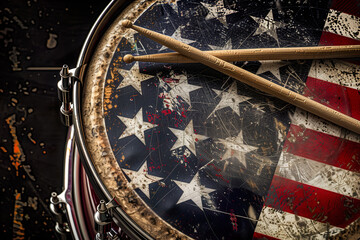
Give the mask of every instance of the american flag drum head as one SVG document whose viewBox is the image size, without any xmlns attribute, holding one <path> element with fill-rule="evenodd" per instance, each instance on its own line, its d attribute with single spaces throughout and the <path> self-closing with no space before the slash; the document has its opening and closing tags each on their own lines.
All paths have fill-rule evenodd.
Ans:
<svg viewBox="0 0 360 240">
<path fill-rule="evenodd" d="M 135 62 L 128 64 L 123 61 L 125 54 L 140 55 L 171 52 L 173 51 L 141 35 L 135 31 L 121 27 L 121 20 L 130 19 L 137 25 L 166 35 L 202 50 L 273 48 L 360 44 L 360 3 L 356 0 L 291 0 L 287 1 L 239 0 L 161 0 L 155 1 L 133 1 L 120 13 L 99 43 L 97 51 L 87 69 L 82 106 L 86 140 L 98 175 L 125 212 L 142 228 L 155 238 L 172 239 L 325 239 L 333 238 L 355 239 L 359 238 L 360 194 L 360 136 L 276 98 L 244 84 L 199 63 L 167 63 Z M 359 59 L 352 59 L 241 61 L 233 64 L 359 120 L 360 120 L 360 72 Z"/>
</svg>

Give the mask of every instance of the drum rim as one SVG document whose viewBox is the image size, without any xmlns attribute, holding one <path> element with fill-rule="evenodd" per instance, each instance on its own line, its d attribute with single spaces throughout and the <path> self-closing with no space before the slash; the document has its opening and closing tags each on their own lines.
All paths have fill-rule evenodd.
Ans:
<svg viewBox="0 0 360 240">
<path fill-rule="evenodd" d="M 87 173 L 92 173 L 92 175 L 87 175 L 91 183 L 96 183 L 93 186 L 97 194 L 105 198 L 109 201 L 113 198 L 101 180 L 92 162 L 88 151 L 86 148 L 86 144 L 83 127 L 83 123 L 81 119 L 82 114 L 80 109 L 81 103 L 80 99 L 82 91 L 80 82 L 75 82 L 73 91 L 74 111 L 74 120 L 76 143 L 78 147 L 81 158 L 80 158 Z M 108 24 L 107 22 L 105 25 L 102 18 L 107 14 L 112 13 L 117 10 L 116 8 L 123 4 L 128 5 L 134 2 L 134 0 L 130 1 L 122 0 L 112 0 L 99 17 L 95 24 L 93 26 L 83 46 L 78 60 L 77 67 L 81 69 L 80 74 L 80 80 L 82 80 L 86 69 L 86 65 L 91 57 L 95 47 L 94 45 L 97 41 L 94 42 L 95 37 L 102 31 L 102 27 Z M 123 211 L 119 208 L 116 208 L 115 214 L 117 218 L 123 225 L 121 225 L 126 234 L 135 239 L 154 239 L 148 234 Z M 358 220 L 351 224 L 349 228 L 353 227 L 358 224 Z M 135 235 L 132 235 L 132 232 L 135 228 Z"/>
<path fill-rule="evenodd" d="M 111 201 L 113 198 L 106 188 L 104 184 L 100 179 L 98 174 L 93 164 L 89 153 L 86 146 L 84 131 L 81 114 L 81 102 L 80 98 L 82 93 L 82 81 L 86 72 L 86 68 L 95 50 L 96 46 L 101 37 L 101 33 L 106 31 L 112 17 L 116 16 L 114 13 L 124 8 L 134 1 L 118 0 L 112 0 L 105 8 L 97 19 L 90 31 L 82 47 L 76 67 L 79 71 L 79 77 L 80 82 L 75 80 L 73 88 L 73 118 L 75 133 L 75 143 L 79 151 L 80 159 L 89 179 L 92 184 L 95 191 L 98 196 L 107 200 L 107 201 Z M 118 206 L 113 213 L 122 230 L 132 239 L 154 239 L 147 233 L 121 209 Z"/>
<path fill-rule="evenodd" d="M 125 190 L 130 195 L 125 198 L 118 196 L 123 191 L 111 189 L 102 182 L 104 175 L 98 173 L 97 167 L 92 160 L 93 158 L 88 146 L 91 141 L 87 141 L 89 138 L 85 124 L 86 119 L 82 120 L 82 117 L 86 111 L 85 107 L 80 98 L 86 90 L 88 84 L 82 85 L 82 81 L 75 81 L 73 88 L 73 115 L 75 130 L 76 143 L 78 147 L 84 167 L 92 184 L 96 193 L 104 199 L 110 201 L 113 199 L 126 201 L 132 206 L 129 208 L 124 205 L 123 207 L 128 209 L 129 212 L 125 212 L 120 206 L 112 210 L 114 222 L 132 239 L 143 239 L 166 238 L 182 239 L 191 238 L 172 226 L 150 209 L 145 207 L 144 201 L 132 191 Z M 89 34 L 79 59 L 78 68 L 80 80 L 86 78 L 85 74 L 89 75 L 93 74 L 86 65 L 91 63 L 92 59 L 96 59 L 97 55 L 103 57 L 102 54 L 97 54 L 95 47 L 106 37 L 102 36 L 96 41 L 92 40 L 99 36 L 99 32 L 104 33 L 113 27 L 111 20 L 115 18 L 119 21 L 120 16 L 115 13 L 125 12 L 124 9 L 130 6 L 138 6 L 137 10 L 128 16 L 131 18 L 136 18 L 143 12 L 138 9 L 148 7 L 153 4 L 156 0 L 148 1 L 139 0 L 123 1 L 113 1 L 109 4 L 100 16 Z M 113 25 L 123 29 L 121 25 Z M 102 17 L 107 17 L 106 22 Z M 119 172 L 119 175 L 126 177 Z M 103 156 L 99 156 L 101 159 Z"/>
</svg>

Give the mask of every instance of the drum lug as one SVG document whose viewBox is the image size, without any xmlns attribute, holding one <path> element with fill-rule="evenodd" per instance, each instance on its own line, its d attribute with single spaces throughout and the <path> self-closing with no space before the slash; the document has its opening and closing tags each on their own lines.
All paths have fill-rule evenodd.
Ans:
<svg viewBox="0 0 360 240">
<path fill-rule="evenodd" d="M 66 215 L 66 211 L 65 202 L 62 201 L 58 196 L 56 192 L 51 193 L 50 204 L 50 208 L 51 212 L 55 215 L 56 223 L 55 230 L 61 235 L 63 239 L 67 239 L 70 235 L 70 228 L 67 221 Z"/>
<path fill-rule="evenodd" d="M 107 239 L 110 240 L 120 240 L 120 238 L 118 232 L 116 232 L 112 227 L 108 233 L 107 231 Z"/>
<path fill-rule="evenodd" d="M 64 64 L 59 74 L 60 74 L 61 79 L 59 80 L 57 84 L 58 92 L 58 97 L 61 102 L 60 112 L 61 118 L 62 123 L 66 126 L 68 126 L 72 125 L 72 115 L 73 111 L 72 98 L 72 87 L 74 83 L 74 81 L 81 81 L 82 74 L 84 67 L 85 69 L 85 65 L 77 68 L 69 69 L 69 67 L 65 64 Z"/>
<path fill-rule="evenodd" d="M 112 222 L 113 222 L 112 218 L 111 209 L 118 206 L 118 205 L 114 199 L 105 204 L 105 200 L 101 200 L 94 215 L 95 227 L 96 235 L 95 239 L 97 240 L 101 240 L 108 239 L 114 240 L 118 239 L 118 234 L 114 229 L 110 228 Z"/>
</svg>

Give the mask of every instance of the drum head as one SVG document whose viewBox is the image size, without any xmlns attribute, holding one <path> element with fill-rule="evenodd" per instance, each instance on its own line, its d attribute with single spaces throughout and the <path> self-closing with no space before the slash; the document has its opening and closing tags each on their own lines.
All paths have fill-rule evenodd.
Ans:
<svg viewBox="0 0 360 240">
<path fill-rule="evenodd" d="M 87 147 L 99 177 L 110 193 L 118 202 L 123 210 L 143 229 L 155 238 L 238 239 L 266 238 L 271 239 L 297 239 L 306 238 L 323 239 L 336 236 L 351 236 L 357 232 L 360 207 L 359 173 L 360 169 L 360 139 L 358 135 L 337 126 L 198 63 L 166 63 L 134 62 L 128 65 L 122 60 L 126 54 L 141 55 L 170 52 L 171 50 L 121 25 L 122 20 L 129 19 L 138 25 L 169 36 L 203 50 L 332 45 L 360 43 L 359 28 L 360 19 L 359 6 L 354 0 L 343 6 L 337 1 L 320 0 L 298 1 L 242 1 L 238 0 L 198 1 L 177 0 L 173 1 L 134 1 L 116 19 L 100 41 L 85 74 L 82 109 L 82 115 Z M 360 120 L 359 96 L 360 67 L 354 59 L 328 59 L 323 60 L 271 61 L 242 61 L 234 64 Z"/>
</svg>

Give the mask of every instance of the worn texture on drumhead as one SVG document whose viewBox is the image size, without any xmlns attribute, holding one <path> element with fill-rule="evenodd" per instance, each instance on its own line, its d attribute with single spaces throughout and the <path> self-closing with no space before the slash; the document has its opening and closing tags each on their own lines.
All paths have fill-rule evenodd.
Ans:
<svg viewBox="0 0 360 240">
<path fill-rule="evenodd" d="M 317 238 L 322 239 L 348 237 L 357 233 L 360 204 L 358 177 L 360 168 L 359 136 L 285 103 L 198 64 L 187 65 L 139 63 L 125 65 L 122 58 L 126 52 L 137 55 L 165 52 L 165 48 L 138 34 L 121 28 L 119 19 L 102 41 L 88 73 L 84 98 L 84 118 L 89 149 L 93 156 L 95 166 L 105 185 L 125 210 L 143 229 L 159 238 L 170 238 L 181 232 L 195 238 L 239 238 L 244 239 L 259 238 L 263 235 L 281 239 Z M 237 48 L 311 46 L 326 42 L 326 24 L 333 21 L 334 16 L 327 0 L 311 1 L 322 6 L 314 11 L 298 1 L 282 3 L 284 11 L 263 1 L 180 1 L 136 2 L 132 9 L 122 16 L 138 25 L 173 37 L 204 50 Z M 349 115 L 357 119 L 359 115 L 353 107 L 358 104 L 351 99 L 358 99 L 358 65 L 341 60 L 328 60 L 279 62 L 273 61 L 237 62 L 238 66 Z M 345 25 L 351 25 L 357 18 L 351 16 Z M 313 24 L 319 25 L 315 30 Z"/>
<path fill-rule="evenodd" d="M 84 123 L 84 130 L 86 137 L 87 146 L 92 156 L 92 160 L 100 178 L 112 196 L 114 196 L 121 207 L 139 226 L 156 238 L 163 239 L 176 239 L 189 238 L 177 231 L 162 220 L 144 204 L 142 200 L 134 193 L 132 188 L 128 183 L 117 163 L 110 146 L 104 124 L 103 111 L 103 104 L 106 103 L 106 93 L 104 86 L 105 76 L 113 54 L 120 40 L 127 31 L 120 23 L 124 18 L 131 20 L 135 20 L 143 10 L 156 1 L 134 1 L 115 21 L 101 40 L 91 61 L 87 68 L 86 79 L 84 83 L 82 116 Z"/>
</svg>

